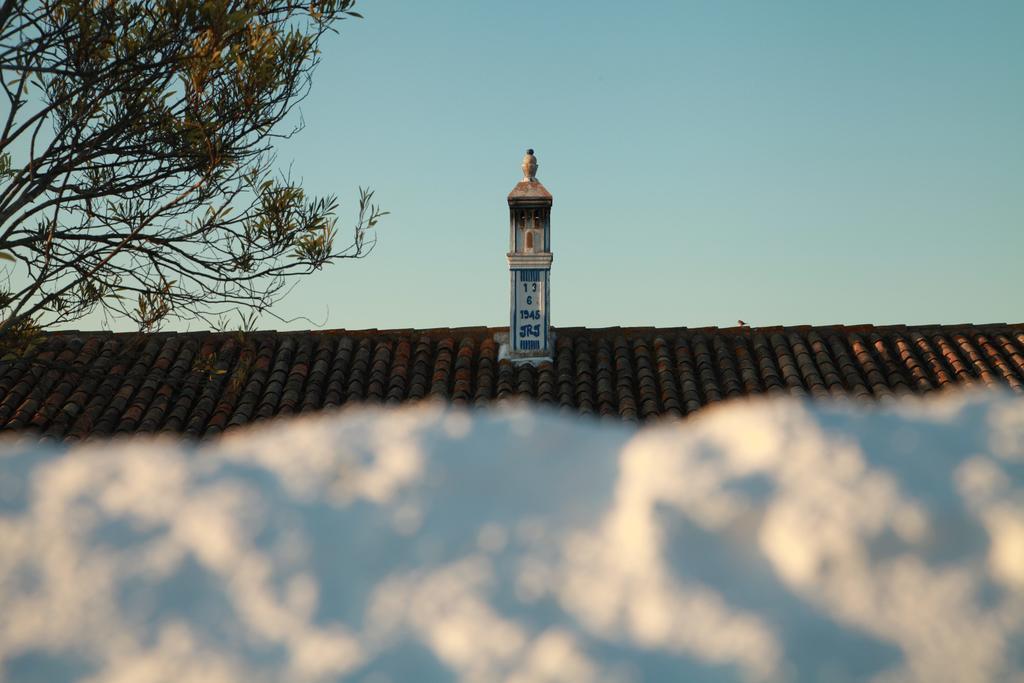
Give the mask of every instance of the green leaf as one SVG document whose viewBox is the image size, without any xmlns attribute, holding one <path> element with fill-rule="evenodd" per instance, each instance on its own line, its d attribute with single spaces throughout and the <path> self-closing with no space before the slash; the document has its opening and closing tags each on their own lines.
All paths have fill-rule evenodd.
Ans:
<svg viewBox="0 0 1024 683">
<path fill-rule="evenodd" d="M 12 262 L 16 262 L 16 258 L 11 254 L 7 252 L 0 252 L 0 260 L 3 260 Z"/>
</svg>

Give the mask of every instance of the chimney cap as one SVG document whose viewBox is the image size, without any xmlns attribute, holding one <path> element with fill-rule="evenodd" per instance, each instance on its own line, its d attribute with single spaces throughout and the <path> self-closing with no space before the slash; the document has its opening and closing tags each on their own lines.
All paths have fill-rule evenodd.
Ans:
<svg viewBox="0 0 1024 683">
<path fill-rule="evenodd" d="M 552 196 L 544 186 L 537 180 L 536 175 L 538 164 L 532 147 L 523 158 L 522 167 L 524 176 L 517 184 L 508 196 L 508 202 L 510 206 L 529 207 L 550 207 L 552 203 Z"/>
</svg>

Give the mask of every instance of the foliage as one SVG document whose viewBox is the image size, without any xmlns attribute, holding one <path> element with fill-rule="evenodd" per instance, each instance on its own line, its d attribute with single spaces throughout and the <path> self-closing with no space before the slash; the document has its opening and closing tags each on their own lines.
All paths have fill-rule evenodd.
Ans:
<svg viewBox="0 0 1024 683">
<path fill-rule="evenodd" d="M 298 130 L 277 130 L 309 90 L 322 39 L 343 20 L 358 16 L 349 0 L 0 0 L 0 84 L 9 106 L 0 115 L 0 265 L 8 274 L 0 290 L 0 338 L 18 331 L 77 319 L 93 310 L 132 317 L 142 330 L 155 329 L 167 318 L 216 320 L 228 313 L 264 312 L 287 291 L 290 278 L 314 271 L 338 259 L 364 256 L 373 247 L 372 229 L 384 213 L 372 202 L 373 193 L 362 189 L 352 242 L 339 247 L 336 197 L 310 197 L 287 174 L 274 172 L 273 142 Z"/>
</svg>

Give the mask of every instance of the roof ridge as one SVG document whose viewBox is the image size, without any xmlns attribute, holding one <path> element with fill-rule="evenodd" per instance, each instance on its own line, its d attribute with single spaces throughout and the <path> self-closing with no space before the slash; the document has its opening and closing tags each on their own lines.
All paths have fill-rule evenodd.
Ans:
<svg viewBox="0 0 1024 683">
<path fill-rule="evenodd" d="M 818 324 L 803 323 L 756 326 L 747 325 L 722 327 L 714 325 L 693 327 L 685 326 L 634 325 L 588 326 L 552 326 L 553 331 L 567 333 L 673 333 L 745 333 L 814 330 L 876 331 L 893 330 L 909 331 L 965 329 L 1024 328 L 1023 321 L 1014 323 L 999 322 L 977 323 L 935 323 L 913 324 L 894 323 L 884 324 L 863 323 L 847 324 L 840 323 Z M 162 330 L 153 332 L 67 329 L 43 331 L 46 336 L 108 336 L 121 338 L 140 335 L 161 338 L 176 336 L 187 337 L 196 335 L 213 336 L 241 334 L 250 335 L 332 335 L 377 336 L 453 334 L 490 334 L 508 331 L 506 326 L 455 326 L 384 328 L 335 328 L 286 330 L 266 329 L 248 330 Z"/>
</svg>

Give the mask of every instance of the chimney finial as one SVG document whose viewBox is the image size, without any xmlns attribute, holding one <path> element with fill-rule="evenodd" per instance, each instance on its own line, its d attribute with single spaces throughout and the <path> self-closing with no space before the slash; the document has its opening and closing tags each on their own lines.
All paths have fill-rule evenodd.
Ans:
<svg viewBox="0 0 1024 683">
<path fill-rule="evenodd" d="M 527 150 L 526 155 L 524 156 L 521 168 L 523 169 L 524 176 L 523 180 L 529 182 L 535 182 L 538 165 L 537 159 L 534 155 L 534 151 L 532 148 Z"/>
</svg>

